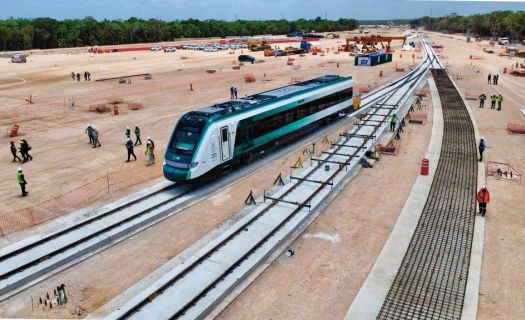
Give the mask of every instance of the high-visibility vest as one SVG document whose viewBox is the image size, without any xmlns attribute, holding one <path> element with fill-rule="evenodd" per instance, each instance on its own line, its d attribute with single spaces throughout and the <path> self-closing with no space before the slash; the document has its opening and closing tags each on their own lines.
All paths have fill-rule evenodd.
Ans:
<svg viewBox="0 0 525 320">
<path fill-rule="evenodd" d="M 17 179 L 19 184 L 21 184 L 25 183 L 25 181 L 24 176 L 22 172 L 17 172 Z"/>
</svg>

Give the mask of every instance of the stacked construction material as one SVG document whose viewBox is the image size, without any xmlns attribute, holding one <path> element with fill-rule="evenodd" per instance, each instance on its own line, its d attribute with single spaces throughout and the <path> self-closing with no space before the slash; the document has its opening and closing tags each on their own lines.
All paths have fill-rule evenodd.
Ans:
<svg viewBox="0 0 525 320">
<path fill-rule="evenodd" d="M 355 57 L 355 65 L 358 66 L 373 66 L 389 62 L 392 62 L 392 54 L 388 53 L 376 53 L 374 54 L 364 55 L 360 55 Z"/>
</svg>

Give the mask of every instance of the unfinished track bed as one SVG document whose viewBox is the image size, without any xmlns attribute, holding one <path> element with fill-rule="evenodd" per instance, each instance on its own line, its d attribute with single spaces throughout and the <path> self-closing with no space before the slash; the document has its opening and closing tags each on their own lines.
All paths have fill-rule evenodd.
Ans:
<svg viewBox="0 0 525 320">
<path fill-rule="evenodd" d="M 442 104 L 444 120 L 444 132 L 442 149 L 439 162 L 429 196 L 406 254 L 378 316 L 377 319 L 460 319 L 464 301 L 471 252 L 476 204 L 475 198 L 477 175 L 477 159 L 475 135 L 473 125 L 463 101 L 445 70 L 432 70 Z"/>
</svg>

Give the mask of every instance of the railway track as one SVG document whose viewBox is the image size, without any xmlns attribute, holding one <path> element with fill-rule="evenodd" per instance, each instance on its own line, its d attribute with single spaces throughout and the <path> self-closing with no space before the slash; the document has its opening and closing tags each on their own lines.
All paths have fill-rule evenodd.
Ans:
<svg viewBox="0 0 525 320">
<path fill-rule="evenodd" d="M 116 243 L 182 210 L 188 205 L 203 199 L 226 184 L 231 182 L 226 181 L 219 186 L 204 188 L 197 188 L 191 185 L 173 185 L 144 196 L 105 212 L 79 222 L 74 225 L 49 234 L 29 238 L 4 248 L 0 249 L 0 300 L 3 300 L 31 285 L 48 277 Z M 419 69 L 415 69 L 399 79 L 388 84 L 362 97 L 362 107 L 356 114 L 362 112 L 387 96 L 392 95 L 401 84 L 411 82 L 421 76 Z M 428 56 L 422 65 L 432 63 L 432 57 Z M 352 119 L 342 119 L 340 126 Z"/>
<path fill-rule="evenodd" d="M 428 198 L 415 231 L 397 274 L 379 313 L 377 319 L 461 319 L 469 268 L 476 208 L 477 156 L 474 128 L 467 110 L 461 97 L 447 74 L 444 70 L 432 70 L 442 104 L 444 120 L 444 131 L 441 155 Z"/>
<path fill-rule="evenodd" d="M 179 264 L 143 291 L 109 315 L 107 319 L 142 319 L 146 317 L 153 317 L 157 319 L 196 319 L 204 317 L 220 303 L 246 276 L 252 272 L 295 231 L 308 219 L 312 212 L 322 207 L 325 200 L 330 199 L 331 188 L 341 187 L 347 180 L 347 170 L 357 167 L 365 152 L 375 144 L 375 139 L 385 131 L 388 117 L 397 111 L 407 100 L 409 95 L 426 74 L 428 67 L 440 66 L 439 62 L 425 42 L 426 59 L 419 67 L 389 86 L 383 87 L 370 98 L 367 113 L 352 131 L 341 134 L 341 138 L 323 157 L 311 159 L 316 164 L 292 176 L 289 183 L 271 195 L 264 195 L 264 202 L 222 234 L 185 261 Z"/>
</svg>

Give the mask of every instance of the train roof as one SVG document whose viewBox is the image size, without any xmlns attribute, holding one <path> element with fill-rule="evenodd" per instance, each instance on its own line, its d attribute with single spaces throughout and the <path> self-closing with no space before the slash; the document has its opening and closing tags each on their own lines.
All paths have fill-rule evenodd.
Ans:
<svg viewBox="0 0 525 320">
<path fill-rule="evenodd" d="M 222 103 L 200 109 L 191 113 L 191 114 L 202 117 L 211 118 L 228 115 L 261 106 L 285 98 L 301 93 L 303 93 L 330 84 L 334 84 L 344 80 L 352 79 L 352 77 L 342 77 L 338 75 L 326 75 L 320 77 L 275 89 L 248 96 Z"/>
</svg>

